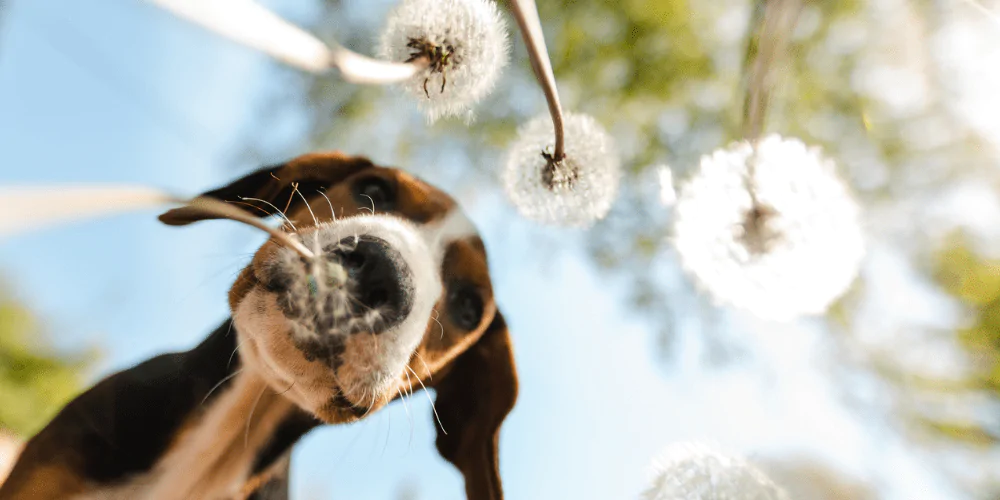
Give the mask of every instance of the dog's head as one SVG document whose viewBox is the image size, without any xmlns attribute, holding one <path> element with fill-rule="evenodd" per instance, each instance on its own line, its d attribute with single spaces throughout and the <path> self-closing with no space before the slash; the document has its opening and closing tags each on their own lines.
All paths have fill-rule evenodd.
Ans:
<svg viewBox="0 0 1000 500">
<path fill-rule="evenodd" d="M 283 212 L 287 228 L 318 257 L 309 261 L 271 239 L 261 247 L 233 285 L 229 300 L 245 369 L 256 370 L 271 387 L 324 422 L 339 423 L 360 419 L 421 384 L 436 388 L 436 408 L 440 422 L 437 445 L 440 452 L 464 473 L 470 498 L 500 498 L 496 445 L 499 427 L 516 399 L 517 383 L 506 325 L 495 304 L 483 244 L 471 223 L 448 195 L 399 170 L 376 166 L 365 159 L 330 153 L 307 155 L 278 166 L 263 169 L 203 195 L 238 204 L 267 216 Z M 164 213 L 160 220 L 173 226 L 216 217 L 189 206 Z"/>
</svg>

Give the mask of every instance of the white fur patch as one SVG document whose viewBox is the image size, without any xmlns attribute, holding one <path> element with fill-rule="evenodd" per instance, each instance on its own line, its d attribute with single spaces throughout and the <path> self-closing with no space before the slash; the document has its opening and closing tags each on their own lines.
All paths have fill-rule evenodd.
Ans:
<svg viewBox="0 0 1000 500">
<path fill-rule="evenodd" d="M 444 257 L 445 252 L 449 244 L 456 241 L 478 235 L 478 232 L 474 225 L 461 210 L 455 207 L 442 218 L 427 224 L 420 226 L 419 230 L 432 254 L 433 259 L 439 270 Z"/>
</svg>

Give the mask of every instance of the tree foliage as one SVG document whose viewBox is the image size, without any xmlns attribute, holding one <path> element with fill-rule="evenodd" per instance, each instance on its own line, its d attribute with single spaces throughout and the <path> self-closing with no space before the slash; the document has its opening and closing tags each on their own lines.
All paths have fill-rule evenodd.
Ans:
<svg viewBox="0 0 1000 500">
<path fill-rule="evenodd" d="M 1000 401 L 1000 286 L 997 261 L 984 258 L 974 248 L 941 239 L 958 221 L 932 216 L 936 198 L 967 184 L 1000 186 L 997 144 L 959 106 L 955 55 L 940 47 L 948 33 L 997 28 L 978 11 L 948 2 L 896 1 L 891 9 L 876 0 L 805 1 L 772 92 L 765 129 L 821 146 L 853 188 L 866 213 L 871 248 L 887 249 L 916 279 L 947 291 L 975 315 L 971 325 L 947 327 L 934 338 L 957 346 L 974 361 L 959 381 L 924 372 L 923 366 L 905 366 L 904 358 L 912 349 L 928 346 L 925 326 L 897 319 L 897 323 L 868 325 L 859 313 L 871 300 L 869 283 L 879 270 L 865 270 L 855 287 L 825 318 L 830 332 L 851 354 L 838 361 L 846 368 L 867 374 L 892 391 L 891 401 L 909 401 L 928 390 L 953 397 L 986 394 L 970 413 L 981 414 Z M 595 115 L 617 138 L 626 171 L 621 194 L 610 215 L 582 237 L 594 265 L 626 285 L 629 304 L 652 320 L 667 366 L 677 336 L 693 332 L 709 346 L 710 361 L 725 360 L 734 343 L 719 332 L 732 329 L 732 319 L 691 288 L 670 248 L 671 213 L 657 201 L 653 166 L 669 164 L 676 179 L 684 179 L 702 155 L 739 138 L 743 110 L 746 58 L 751 51 L 753 0 L 555 0 L 538 3 L 565 108 Z M 348 86 L 334 76 L 301 79 L 311 147 L 366 151 L 374 139 L 400 162 L 431 165 L 459 156 L 470 169 L 461 173 L 432 170 L 432 181 L 453 187 L 496 185 L 501 150 L 512 140 L 516 127 L 546 109 L 516 33 L 513 65 L 493 96 L 477 108 L 477 120 L 470 128 L 458 120 L 427 126 L 416 112 L 406 114 L 391 89 Z M 995 446 L 999 433 L 989 419 L 955 418 L 943 403 L 919 404 L 889 404 L 896 416 L 959 446 Z M 311 19 L 315 31 L 365 53 L 382 22 L 378 12 L 362 17 L 346 3 L 325 0 L 322 12 Z M 900 332 L 889 344 L 871 345 L 861 333 L 876 327 Z"/>
<path fill-rule="evenodd" d="M 965 394 L 984 393 L 996 400 L 1000 400 L 1000 259 L 987 257 L 977 254 L 963 238 L 956 238 L 937 255 L 935 275 L 946 290 L 966 307 L 968 318 L 964 325 L 956 331 L 957 339 L 967 352 L 971 363 L 971 368 L 942 388 L 947 391 L 959 391 Z M 1000 429 L 992 424 L 993 418 L 978 419 L 968 417 L 961 419 L 941 419 L 929 420 L 928 424 L 950 437 L 981 446 L 992 446 L 1000 442 Z"/>
<path fill-rule="evenodd" d="M 71 398 L 77 394 L 82 386 L 82 373 L 87 365 L 88 356 L 73 355 L 57 352 L 42 341 L 42 329 L 31 313 L 23 306 L 8 298 L 0 298 L 0 429 L 6 429 L 20 436 L 29 436 L 37 431 Z"/>
</svg>

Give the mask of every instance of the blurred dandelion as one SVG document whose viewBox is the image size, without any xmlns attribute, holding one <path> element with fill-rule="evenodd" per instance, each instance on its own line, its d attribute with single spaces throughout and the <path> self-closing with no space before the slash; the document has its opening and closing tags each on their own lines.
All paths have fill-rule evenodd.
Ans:
<svg viewBox="0 0 1000 500">
<path fill-rule="evenodd" d="M 607 215 L 617 193 L 620 175 L 620 165 L 612 139 L 598 122 L 588 115 L 570 113 L 565 116 L 566 144 L 565 158 L 556 162 L 552 156 L 555 138 L 551 117 L 547 115 L 537 117 L 520 128 L 517 139 L 510 149 L 502 175 L 502 182 L 508 196 L 523 216 L 544 223 L 584 227 Z"/>
<path fill-rule="evenodd" d="M 725 454 L 699 443 L 682 443 L 670 447 L 662 457 L 654 462 L 654 477 L 651 485 L 643 494 L 643 500 L 788 500 L 787 494 L 759 470 L 744 459 Z"/>
<path fill-rule="evenodd" d="M 788 320 L 800 315 L 824 313 L 833 301 L 842 295 L 855 278 L 864 252 L 858 207 L 845 186 L 836 176 L 833 162 L 823 158 L 817 149 L 808 147 L 800 141 L 772 135 L 754 143 L 743 141 L 702 157 L 699 170 L 681 189 L 676 211 L 674 242 L 685 268 L 718 302 L 746 309 L 766 319 Z"/>
<path fill-rule="evenodd" d="M 677 201 L 676 192 L 673 180 L 672 170 L 666 165 L 660 165 L 655 168 L 659 185 L 659 199 L 661 204 L 665 207 L 670 207 Z"/>
<path fill-rule="evenodd" d="M 388 16 L 378 49 L 380 57 L 391 61 L 408 62 L 424 59 L 428 61 L 427 66 L 402 84 L 406 92 L 418 99 L 421 108 L 432 122 L 439 118 L 464 114 L 471 118 L 471 107 L 491 92 L 503 68 L 508 62 L 510 45 L 505 25 L 494 2 L 486 0 L 403 0 Z"/>
</svg>

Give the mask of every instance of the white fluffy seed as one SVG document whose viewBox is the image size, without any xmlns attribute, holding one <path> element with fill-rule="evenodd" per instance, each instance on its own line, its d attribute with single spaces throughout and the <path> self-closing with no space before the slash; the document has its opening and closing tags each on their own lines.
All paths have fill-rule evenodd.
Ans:
<svg viewBox="0 0 1000 500">
<path fill-rule="evenodd" d="M 674 242 L 684 266 L 718 302 L 746 309 L 765 319 L 788 320 L 801 315 L 824 313 L 832 302 L 842 295 L 855 279 L 864 251 L 859 209 L 843 182 L 835 175 L 833 162 L 823 158 L 816 148 L 809 148 L 798 139 L 785 139 L 773 134 L 755 144 L 740 142 L 702 157 L 699 170 L 681 189 L 676 209 Z"/>
<path fill-rule="evenodd" d="M 587 115 L 568 113 L 564 118 L 565 142 L 565 158 L 553 172 L 545 173 L 549 163 L 542 153 L 553 153 L 555 138 L 551 117 L 547 114 L 533 119 L 519 129 L 518 138 L 510 148 L 502 176 L 502 182 L 508 196 L 523 216 L 542 223 L 581 227 L 588 226 L 608 213 L 617 194 L 620 175 L 620 163 L 612 139 L 595 119 Z"/>
<path fill-rule="evenodd" d="M 668 165 L 660 165 L 656 167 L 657 178 L 659 182 L 659 199 L 661 204 L 665 207 L 670 207 L 677 201 L 676 192 L 674 184 L 672 171 Z"/>
<path fill-rule="evenodd" d="M 758 469 L 742 458 L 722 453 L 705 445 L 697 443 L 685 443 L 671 446 L 662 457 L 654 462 L 654 477 L 651 485 L 643 494 L 643 500 L 788 500 L 787 494 Z"/>
<path fill-rule="evenodd" d="M 380 39 L 378 53 L 384 59 L 403 63 L 421 53 L 421 48 L 427 49 L 431 55 L 437 50 L 438 54 L 432 56 L 430 65 L 402 84 L 406 92 L 417 99 L 420 107 L 432 122 L 442 117 L 465 115 L 471 119 L 471 107 L 491 92 L 502 70 L 508 64 L 510 43 L 505 25 L 494 2 L 489 0 L 404 0 L 390 12 Z"/>
</svg>

